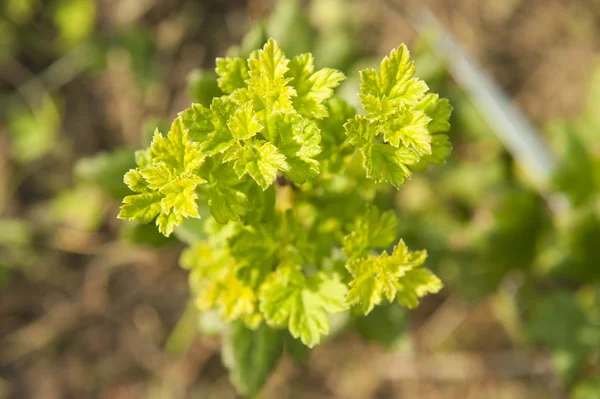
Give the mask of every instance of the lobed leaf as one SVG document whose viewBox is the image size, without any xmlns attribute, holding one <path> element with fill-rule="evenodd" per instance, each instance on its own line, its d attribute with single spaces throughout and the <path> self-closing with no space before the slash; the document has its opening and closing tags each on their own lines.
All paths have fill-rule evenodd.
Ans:
<svg viewBox="0 0 600 399">
<path fill-rule="evenodd" d="M 143 166 L 128 171 L 123 179 L 131 190 L 140 194 L 131 195 L 125 197 L 118 217 L 127 220 L 134 220 L 144 223 L 150 223 L 156 216 L 156 223 L 160 230 L 165 236 L 169 236 L 173 231 L 175 227 L 182 223 L 184 217 L 193 218 L 199 217 L 198 211 L 196 190 L 197 186 L 206 182 L 197 173 L 199 168 L 203 163 L 206 157 L 198 150 L 198 145 L 189 138 L 189 134 L 179 117 L 172 124 L 170 132 L 166 137 L 157 131 L 154 136 L 150 151 L 143 154 L 142 162 L 137 163 Z"/>
<path fill-rule="evenodd" d="M 379 71 L 369 69 L 361 72 L 361 91 L 359 97 L 367 115 L 357 117 L 347 122 L 344 126 L 350 144 L 358 148 L 362 152 L 367 177 L 377 182 L 388 182 L 398 188 L 410 177 L 413 171 L 422 170 L 429 164 L 442 164 L 450 154 L 451 146 L 447 137 L 441 134 L 449 129 L 448 121 L 452 109 L 447 100 L 439 98 L 438 94 L 427 94 L 428 88 L 424 82 L 415 77 L 415 66 L 406 47 L 402 45 L 382 61 Z"/>
<path fill-rule="evenodd" d="M 234 165 L 234 169 L 239 177 L 249 174 L 260 187 L 265 190 L 273 183 L 279 170 L 285 170 L 289 169 L 285 156 L 278 151 L 277 147 L 268 142 L 258 142 L 250 143 L 245 145 L 236 152 L 236 159 Z"/>
<path fill-rule="evenodd" d="M 392 210 L 381 213 L 377 207 L 373 206 L 369 206 L 364 216 L 357 218 L 351 227 L 351 233 L 345 236 L 343 242 L 343 247 L 345 254 L 349 257 L 360 257 L 366 254 L 367 251 L 371 249 L 386 248 L 396 241 L 397 237 L 397 233 L 398 221 Z"/>
<path fill-rule="evenodd" d="M 363 313 L 367 314 L 373 309 L 375 305 L 379 305 L 384 297 L 391 303 L 396 298 L 400 304 L 410 308 L 417 307 L 419 298 L 429 293 L 437 293 L 442 287 L 441 281 L 430 271 L 421 267 L 427 256 L 426 251 L 410 251 L 401 239 L 391 255 L 384 251 L 380 256 L 371 255 L 359 258 L 351 258 L 345 266 L 352 276 L 348 298 L 348 303 L 359 305 Z"/>
<path fill-rule="evenodd" d="M 219 87 L 224 94 L 229 94 L 245 86 L 245 82 L 249 77 L 249 73 L 247 63 L 243 58 L 216 58 L 216 72 L 218 76 L 217 82 Z"/>
<path fill-rule="evenodd" d="M 330 68 L 324 68 L 314 73 L 314 59 L 311 53 L 297 55 L 289 64 L 289 70 L 287 75 L 291 78 L 291 83 L 297 93 L 293 100 L 293 106 L 299 114 L 308 118 L 322 119 L 328 116 L 327 109 L 323 103 L 333 96 L 333 90 L 346 78 L 341 72 Z"/>
<path fill-rule="evenodd" d="M 307 347 L 313 347 L 320 342 L 321 336 L 328 333 L 330 327 L 327 314 L 340 312 L 346 309 L 345 299 L 347 291 L 346 286 L 339 281 L 320 272 L 307 278 L 300 270 L 292 265 L 280 266 L 273 276 L 272 282 L 266 284 L 260 295 L 260 309 L 263 314 L 268 325 L 274 327 L 287 326 L 292 336 L 300 339 Z"/>
<path fill-rule="evenodd" d="M 253 110 L 252 103 L 249 102 L 244 104 L 234 112 L 234 113 L 228 120 L 227 124 L 234 137 L 239 140 L 246 140 L 256 135 L 263 128 Z"/>
</svg>

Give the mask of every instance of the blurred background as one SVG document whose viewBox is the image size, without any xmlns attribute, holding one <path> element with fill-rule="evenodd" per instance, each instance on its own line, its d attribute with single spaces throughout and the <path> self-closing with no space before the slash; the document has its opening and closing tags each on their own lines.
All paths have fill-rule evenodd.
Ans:
<svg viewBox="0 0 600 399">
<path fill-rule="evenodd" d="M 171 240 L 157 234 L 155 227 L 116 220 L 120 200 L 128 191 L 121 178 L 134 163 L 133 150 L 146 145 L 155 127 L 165 126 L 192 101 L 206 104 L 218 92 L 213 68 L 215 56 L 246 55 L 271 36 L 277 38 L 288 56 L 311 51 L 320 65 L 342 69 L 349 78 L 337 92 L 355 104 L 359 69 L 374 65 L 400 43 L 407 43 L 417 61 L 417 75 L 454 104 L 450 137 L 455 149 L 448 164 L 416 176 L 397 193 L 402 236 L 411 248 L 428 248 L 428 265 L 444 280 L 446 288 L 409 313 L 395 306 L 379 308 L 315 349 L 302 365 L 284 357 L 262 394 L 263 398 L 600 398 L 600 0 L 310 0 L 2 0 L 0 12 L 0 398 L 236 398 L 221 359 L 210 315 L 199 320 L 189 305 L 187 272 L 178 266 L 178 255 L 195 232 L 183 229 Z"/>
</svg>

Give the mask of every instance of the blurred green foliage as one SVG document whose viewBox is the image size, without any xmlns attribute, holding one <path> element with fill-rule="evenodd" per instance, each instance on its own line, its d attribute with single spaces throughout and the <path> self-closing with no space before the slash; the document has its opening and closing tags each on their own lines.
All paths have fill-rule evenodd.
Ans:
<svg viewBox="0 0 600 399">
<path fill-rule="evenodd" d="M 37 259 L 38 254 L 34 246 L 35 234 L 34 226 L 28 221 L 15 218 L 0 218 L 0 230 L 3 234 L 0 234 L 0 252 L 3 256 L 0 262 L 0 287 L 7 284 L 10 281 L 12 272 L 18 268 L 22 269 L 27 268 Z"/>
<path fill-rule="evenodd" d="M 20 163 L 26 163 L 34 161 L 45 155 L 56 147 L 58 132 L 61 122 L 61 112 L 57 102 L 48 96 L 44 96 L 41 100 L 41 104 L 34 109 L 29 109 L 24 106 L 13 106 L 13 108 L 6 110 L 7 124 L 12 143 L 11 148 L 11 157 L 16 161 Z"/>
<path fill-rule="evenodd" d="M 377 200 L 395 202 L 401 223 L 397 231 L 411 247 L 428 248 L 428 266 L 441 276 L 449 292 L 471 302 L 499 294 L 505 282 L 515 283 L 516 318 L 526 327 L 518 332 L 523 340 L 550 353 L 556 368 L 576 399 L 600 398 L 600 166 L 600 67 L 593 77 L 585 110 L 576 119 L 552 121 L 545 131 L 559 162 L 550 186 L 552 195 L 540 195 L 518 174 L 518 168 L 469 98 L 449 77 L 447 65 L 435 55 L 430 37 L 423 36 L 413 52 L 417 65 L 417 74 L 455 106 L 450 137 L 456 150 L 447 166 L 416 177 L 394 198 Z M 96 72 L 107 69 L 110 52 L 125 51 L 138 89 L 143 91 L 160 81 L 156 45 L 150 30 L 139 22 L 108 34 L 96 32 L 96 3 L 92 0 L 5 0 L 0 6 L 0 65 L 11 62 L 24 49 L 40 49 L 35 56 L 46 64 L 63 57 L 79 45 L 88 45 L 95 51 L 82 64 Z M 239 46 L 229 49 L 229 55 L 245 57 L 274 36 L 289 56 L 311 51 L 320 65 L 343 70 L 348 77 L 338 92 L 356 93 L 358 70 L 373 64 L 367 54 L 359 54 L 360 27 L 348 2 L 341 0 L 313 0 L 306 11 L 298 0 L 280 0 L 269 19 L 255 23 Z M 47 203 L 53 222 L 85 231 L 99 230 L 105 217 L 114 218 L 107 210 L 129 192 L 121 177 L 135 163 L 130 149 L 119 148 L 79 160 L 74 169 L 74 187 L 57 194 Z M 235 372 L 235 381 L 244 393 L 253 393 L 284 350 L 301 362 L 309 355 L 305 347 L 289 336 L 275 336 L 266 328 L 250 334 L 240 323 L 228 332 L 216 313 L 208 312 L 197 315 L 197 323 L 187 323 L 171 337 L 185 337 L 191 324 L 206 335 L 227 334 L 229 365 Z M 6 123 L 11 161 L 23 168 L 63 150 L 61 132 L 64 115 L 60 93 L 41 93 L 32 104 L 17 93 L 2 111 Z M 23 218 L 1 217 L 0 222 L 0 287 L 8 283 L 15 268 L 31 265 L 38 255 L 35 242 L 38 227 Z M 398 306 L 377 307 L 370 315 L 339 321 L 338 331 L 349 325 L 363 337 L 394 348 L 409 329 L 408 315 Z M 204 236 L 204 226 L 191 220 L 183 224 L 175 237 L 165 238 L 151 225 L 121 223 L 120 237 L 131 244 L 154 246 L 196 241 Z M 219 93 L 214 72 L 199 69 L 188 75 L 189 100 L 207 105 Z M 156 126 L 165 133 L 169 128 L 159 118 L 148 118 L 139 139 L 147 144 Z M 52 35 L 41 39 L 31 23 L 38 18 L 51 26 Z M 268 355 L 259 361 L 248 355 L 250 347 L 256 345 Z M 341 212 L 353 212 L 341 198 L 329 205 Z"/>
<path fill-rule="evenodd" d="M 94 0 L 59 0 L 56 4 L 53 16 L 55 25 L 57 26 L 59 34 L 57 39 L 61 46 L 65 48 L 71 48 L 87 39 L 93 31 L 95 26 L 96 12 L 96 4 Z"/>
<path fill-rule="evenodd" d="M 129 190 L 122 180 L 121 176 L 135 166 L 135 158 L 130 149 L 117 149 L 107 153 L 100 153 L 91 157 L 81 159 L 75 166 L 75 174 L 81 181 L 91 183 L 96 185 L 112 197 L 112 198 L 119 199 L 128 194 Z"/>
<path fill-rule="evenodd" d="M 155 82 L 159 79 L 156 56 L 157 49 L 149 28 L 142 25 L 134 25 L 124 28 L 108 38 L 107 43 L 109 49 L 116 48 L 125 50 L 130 57 L 130 65 L 138 87 L 143 90 L 147 89 Z"/>
<path fill-rule="evenodd" d="M 97 230 L 103 220 L 106 204 L 101 191 L 93 185 L 83 184 L 79 184 L 73 188 L 62 192 L 52 199 L 50 207 L 51 218 L 58 222 L 80 231 L 93 231 Z"/>
</svg>

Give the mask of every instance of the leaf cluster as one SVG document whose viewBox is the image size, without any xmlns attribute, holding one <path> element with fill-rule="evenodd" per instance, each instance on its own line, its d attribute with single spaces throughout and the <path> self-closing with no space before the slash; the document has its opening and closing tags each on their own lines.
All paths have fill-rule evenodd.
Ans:
<svg viewBox="0 0 600 399">
<path fill-rule="evenodd" d="M 156 130 L 149 148 L 136 152 L 136 168 L 127 171 L 124 181 L 133 193 L 124 198 L 119 218 L 146 223 L 154 221 L 161 233 L 168 237 L 185 219 L 201 217 L 199 209 L 208 205 L 211 216 L 203 219 L 204 240 L 198 241 L 182 254 L 181 264 L 190 271 L 190 283 L 197 307 L 204 311 L 216 310 L 221 319 L 243 330 L 257 331 L 257 341 L 272 330 L 287 330 L 293 339 L 313 348 L 331 329 L 331 316 L 355 309 L 366 315 L 385 298 L 412 309 L 423 295 L 441 290 L 441 281 L 424 266 L 426 251 L 410 251 L 397 234 L 398 220 L 392 212 L 381 213 L 372 201 L 378 193 L 390 192 L 388 183 L 398 188 L 412 175 L 432 164 L 443 163 L 451 150 L 446 134 L 451 109 L 447 101 L 429 93 L 426 84 L 414 76 L 415 67 L 403 45 L 384 58 L 379 71 L 363 70 L 360 96 L 364 110 L 362 114 L 333 93 L 345 76 L 339 71 L 329 68 L 316 69 L 313 56 L 307 52 L 288 60 L 276 41 L 270 39 L 261 50 L 253 51 L 247 59 L 239 57 L 217 58 L 218 86 L 223 95 L 212 99 L 211 105 L 194 104 L 179 114 L 166 135 Z M 396 244 L 390 255 L 384 250 Z"/>
</svg>

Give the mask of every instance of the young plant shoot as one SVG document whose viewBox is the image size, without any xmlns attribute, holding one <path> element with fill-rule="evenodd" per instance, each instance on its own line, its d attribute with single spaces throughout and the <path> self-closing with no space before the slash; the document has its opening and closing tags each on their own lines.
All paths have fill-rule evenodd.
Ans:
<svg viewBox="0 0 600 399">
<path fill-rule="evenodd" d="M 415 65 L 403 44 L 384 58 L 378 69 L 361 70 L 360 100 L 363 110 L 357 111 L 333 92 L 346 76 L 331 68 L 315 69 L 313 55 L 304 53 L 290 60 L 272 38 L 259 50 L 253 52 L 248 58 L 217 58 L 218 86 L 224 95 L 214 98 L 209 107 L 194 103 L 175 118 L 168 133 L 156 131 L 149 149 L 136 151 L 137 168 L 129 170 L 123 179 L 133 193 L 125 197 L 118 218 L 154 224 L 167 237 L 187 218 L 200 218 L 199 208 L 210 208 L 210 216 L 203 219 L 207 238 L 194 244 L 182 254 L 181 265 L 189 270 L 191 291 L 200 311 L 216 310 L 223 321 L 231 324 L 229 338 L 239 340 L 229 346 L 230 357 L 245 362 L 239 347 L 240 333 L 255 347 L 270 353 L 266 376 L 280 355 L 286 331 L 306 346 L 315 347 L 330 330 L 330 315 L 344 312 L 365 315 L 386 300 L 413 309 L 423 295 L 439 292 L 443 283 L 425 266 L 426 251 L 412 251 L 397 235 L 398 222 L 390 207 L 392 195 L 415 173 L 445 162 L 452 149 L 446 133 L 452 108 L 447 100 L 429 92 L 426 83 L 415 76 Z M 266 377 L 245 379 L 234 373 L 233 378 L 242 394 L 257 392 Z"/>
</svg>

